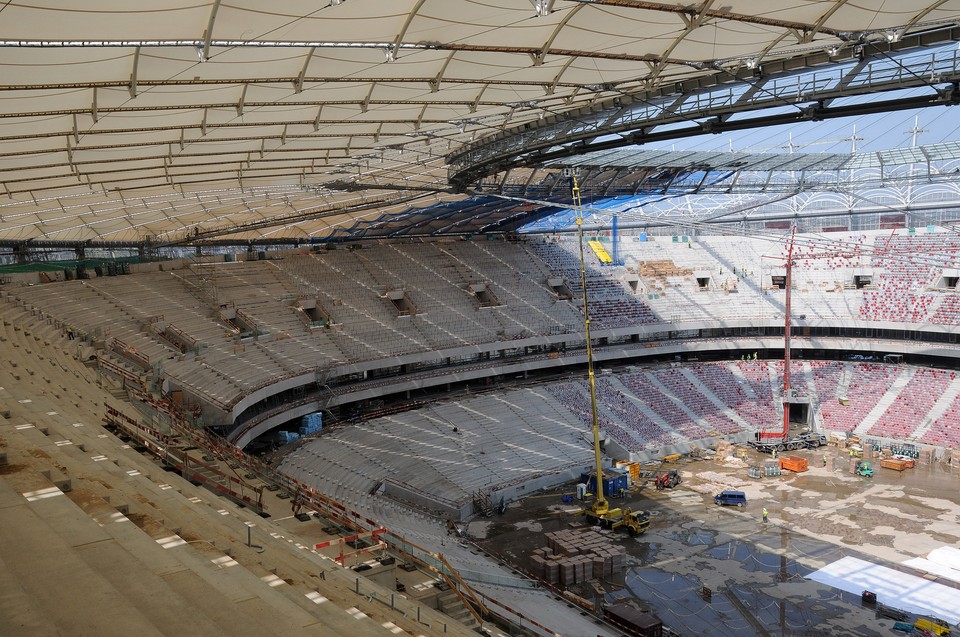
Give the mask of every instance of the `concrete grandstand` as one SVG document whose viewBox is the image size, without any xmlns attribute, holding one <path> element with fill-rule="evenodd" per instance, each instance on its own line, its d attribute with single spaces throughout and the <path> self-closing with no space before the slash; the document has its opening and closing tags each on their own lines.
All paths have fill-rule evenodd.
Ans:
<svg viewBox="0 0 960 637">
<path fill-rule="evenodd" d="M 527 376 L 560 366 L 575 366 L 583 356 L 575 247 L 568 238 L 558 236 L 521 243 L 463 241 L 383 244 L 352 250 L 283 253 L 265 261 L 173 262 L 131 277 L 107 277 L 10 290 L 3 298 L 23 315 L 39 314 L 90 341 L 85 347 L 141 383 L 175 394 L 205 425 L 216 426 L 241 446 L 275 426 L 316 410 L 346 417 L 348 405 L 370 404 L 367 395 L 407 397 L 434 388 L 473 382 L 476 390 L 510 376 L 513 367 Z M 776 352 L 783 316 L 783 290 L 775 284 L 783 247 L 764 239 L 705 237 L 685 241 L 661 238 L 625 242 L 625 266 L 609 267 L 594 259 L 587 277 L 600 360 L 666 360 Z M 873 342 L 867 355 L 904 354 L 913 362 L 933 361 L 930 343 L 937 343 L 936 357 L 949 357 L 951 329 L 960 320 L 946 309 L 956 293 L 942 284 L 955 260 L 954 235 L 877 231 L 830 237 L 844 251 L 824 257 L 815 253 L 819 235 L 802 236 L 794 277 L 799 350 L 844 352 L 862 330 L 889 330 L 890 338 Z M 776 422 L 782 399 L 776 364 L 754 360 L 675 367 L 599 378 L 602 430 L 624 457 L 647 458 L 710 443 L 723 436 L 745 439 L 756 429 Z M 952 404 L 957 392 L 952 372 L 886 366 L 881 363 L 794 361 L 794 394 L 810 406 L 809 424 L 821 428 L 951 446 L 958 425 Z M 472 454 L 470 435 L 491 445 L 506 435 L 471 427 L 471 413 L 508 428 L 533 417 L 526 430 L 541 443 L 512 450 L 533 463 L 522 471 L 553 473 L 562 481 L 566 464 L 583 465 L 585 445 L 570 431 L 583 431 L 591 416 L 583 382 L 548 386 L 522 400 L 523 407 L 500 413 L 496 398 L 462 403 L 466 411 L 444 416 L 416 415 L 459 430 L 448 437 L 452 454 Z M 487 448 L 479 477 L 465 475 L 459 460 L 423 452 L 436 446 L 434 425 L 417 439 L 417 426 L 407 436 L 398 416 L 385 416 L 380 442 L 330 438 L 375 458 L 389 457 L 390 438 L 415 446 L 398 455 L 399 465 L 382 459 L 384 475 L 370 474 L 363 492 L 389 476 L 417 491 L 430 484 L 435 498 L 460 513 L 477 489 L 504 489 L 519 478 L 497 468 L 508 461 Z M 434 469 L 450 462 L 463 483 L 451 485 L 419 473 L 426 459 Z M 484 307 L 470 289 L 482 281 L 498 302 Z M 401 289 L 414 309 L 402 313 L 387 294 Z M 314 321 L 302 305 L 309 298 L 325 317 Z M 551 280 L 574 292 L 571 300 L 560 300 Z M 836 407 L 840 396 L 854 399 L 850 409 Z M 313 455 L 342 457 L 342 453 L 323 451 Z M 350 470 L 363 473 L 363 457 Z M 550 415 L 553 402 L 565 409 Z M 909 391 L 921 382 L 926 392 Z M 902 266 L 915 258 L 922 266 Z"/>
</svg>

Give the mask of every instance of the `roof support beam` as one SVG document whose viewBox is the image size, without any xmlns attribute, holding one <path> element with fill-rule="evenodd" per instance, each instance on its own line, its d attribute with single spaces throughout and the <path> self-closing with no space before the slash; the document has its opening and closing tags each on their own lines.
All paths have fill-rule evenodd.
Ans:
<svg viewBox="0 0 960 637">
<path fill-rule="evenodd" d="M 431 78 L 392 77 L 316 76 L 304 78 L 304 83 L 344 83 L 371 82 L 401 84 L 423 84 L 438 89 L 441 81 L 454 84 L 478 84 L 477 79 L 463 78 L 447 78 L 439 75 Z M 157 80 L 138 79 L 138 87 L 170 86 L 206 86 L 254 84 L 260 85 L 273 84 L 293 84 L 297 79 L 293 77 L 270 77 L 266 78 L 231 78 L 185 79 L 181 78 Z M 14 84 L 0 85 L 0 91 L 69 90 L 89 88 L 128 88 L 128 81 L 112 81 L 103 81 L 33 84 Z M 551 86 L 552 82 L 534 81 L 485 79 L 483 83 L 507 87 Z M 578 83 L 562 83 L 561 86 L 573 88 L 582 85 Z"/>
<path fill-rule="evenodd" d="M 450 53 L 446 58 L 441 68 L 435 77 L 428 81 L 431 91 L 431 93 L 435 93 L 439 91 L 440 85 L 447 67 L 454 57 L 456 53 Z"/>
<path fill-rule="evenodd" d="M 301 107 L 349 105 L 356 105 L 358 100 L 322 100 L 249 102 L 245 99 L 247 83 L 244 83 L 239 102 L 192 103 L 159 105 L 155 106 L 141 106 L 123 105 L 115 107 L 100 107 L 97 111 L 101 114 L 138 113 L 189 110 L 194 111 L 201 108 L 216 109 L 238 109 L 238 115 L 242 115 L 246 107 L 262 109 L 274 107 L 278 108 Z M 46 117 L 76 115 L 89 113 L 89 108 L 76 108 L 36 111 L 0 112 L 0 119 L 13 119 L 25 117 Z M 428 105 L 440 107 L 460 108 L 474 106 L 500 106 L 504 104 L 500 101 L 490 100 L 478 102 L 474 99 L 469 101 L 459 100 L 420 100 L 410 99 L 404 100 L 404 104 Z M 381 100 L 371 99 L 369 105 L 394 105 L 396 100 Z M 488 85 L 485 81 L 482 86 L 484 91 Z"/>
<path fill-rule="evenodd" d="M 129 83 L 129 92 L 131 99 L 137 98 L 137 80 L 138 66 L 141 48 L 139 45 L 135 48 L 131 75 Z"/>
<path fill-rule="evenodd" d="M 553 12 L 553 7 L 555 3 L 555 0 L 529 0 L 534 7 L 535 11 L 537 17 L 545 17 L 549 15 Z"/>
<path fill-rule="evenodd" d="M 649 80 L 655 80 L 671 61 L 670 56 L 672 53 L 680 44 L 686 36 L 701 26 L 708 17 L 708 9 L 713 0 L 705 0 L 698 12 L 684 6 L 684 10 L 677 12 L 684 25 L 684 29 L 671 43 L 667 48 L 663 55 L 657 60 L 654 68 L 649 75 Z M 684 64 L 688 61 L 682 60 L 678 61 L 672 60 L 676 64 Z"/>
<path fill-rule="evenodd" d="M 801 30 L 792 28 L 787 30 L 796 40 L 799 45 L 812 43 L 815 33 L 807 28 Z"/>
<path fill-rule="evenodd" d="M 369 108 L 370 101 L 377 84 L 375 82 L 370 84 L 370 88 L 364 100 L 360 104 L 361 113 L 366 113 Z"/>
<path fill-rule="evenodd" d="M 478 105 L 479 104 L 483 94 L 487 88 L 486 84 L 481 87 L 481 88 L 472 104 L 469 107 L 470 113 L 476 113 Z"/>
<path fill-rule="evenodd" d="M 97 97 L 97 87 L 93 87 L 92 95 L 91 114 L 94 123 L 98 122 Z"/>
<path fill-rule="evenodd" d="M 426 0 L 419 0 L 411 9 L 408 14 L 391 47 L 389 47 L 389 52 L 387 56 L 388 61 L 395 61 L 398 57 L 401 44 L 410 25 L 423 5 Z"/>
<path fill-rule="evenodd" d="M 393 53 L 394 48 L 414 50 L 537 55 L 541 49 L 534 47 L 528 47 L 451 43 L 342 42 L 239 40 L 211 40 L 206 38 L 199 40 L 116 40 L 112 41 L 80 40 L 59 41 L 47 40 L 0 40 L 0 48 L 83 48 L 87 49 L 144 47 L 153 48 L 192 48 L 197 51 L 202 61 L 206 60 L 204 51 L 214 46 L 224 48 L 276 48 L 293 49 L 298 48 L 349 49 L 374 49 Z M 637 62 L 652 59 L 656 56 L 577 49 L 554 49 L 549 52 L 556 56 L 571 56 L 580 58 L 631 61 Z M 681 64 L 684 60 L 668 60 L 667 62 Z"/>
<path fill-rule="evenodd" d="M 427 109 L 427 105 L 425 104 L 422 109 L 415 123 L 414 130 L 420 130 L 423 119 Z"/>
<path fill-rule="evenodd" d="M 557 25 L 539 52 L 533 56 L 534 66 L 542 65 L 547 54 L 554 41 L 561 31 L 572 18 L 582 9 L 584 5 L 579 5 L 572 8 Z M 549 1 L 549 5 L 545 7 L 546 13 L 541 15 L 547 15 L 552 12 L 553 0 L 532 0 L 537 7 L 542 6 Z M 538 15 L 540 15 L 538 8 Z"/>
<path fill-rule="evenodd" d="M 307 73 L 308 67 L 316 49 L 316 47 L 311 47 L 305 57 L 302 68 L 294 83 L 294 90 L 297 94 L 301 93 L 303 89 L 304 79 Z"/>
<path fill-rule="evenodd" d="M 201 62 L 208 60 L 212 41 L 214 26 L 218 10 L 222 0 L 214 0 L 209 17 L 207 27 L 203 34 L 203 44 Z"/>
<path fill-rule="evenodd" d="M 839 36 L 839 32 L 825 30 L 823 27 L 827 20 L 834 15 L 834 13 L 846 4 L 847 0 L 836 0 L 833 4 L 820 18 L 815 24 L 811 32 L 812 36 L 818 33 L 826 33 L 830 35 Z"/>
<path fill-rule="evenodd" d="M 899 35 L 902 36 L 902 34 L 921 21 L 926 16 L 948 2 L 948 0 L 937 0 L 916 14 L 901 30 Z"/>
<path fill-rule="evenodd" d="M 244 84 L 241 93 L 238 103 L 236 108 L 238 116 L 242 116 L 244 111 L 245 100 L 248 84 Z"/>
<path fill-rule="evenodd" d="M 552 82 L 547 86 L 544 89 L 547 96 L 553 95 L 560 82 L 562 76 L 571 65 L 575 58 L 569 58 L 564 63 L 555 76 Z M 579 91 L 579 87 L 575 87 L 573 95 L 574 95 Z"/>
</svg>

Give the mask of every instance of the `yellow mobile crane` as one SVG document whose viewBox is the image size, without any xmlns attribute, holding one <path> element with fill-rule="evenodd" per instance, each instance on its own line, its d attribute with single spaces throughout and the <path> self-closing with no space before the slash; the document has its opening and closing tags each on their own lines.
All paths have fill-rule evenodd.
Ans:
<svg viewBox="0 0 960 637">
<path fill-rule="evenodd" d="M 570 175 L 572 182 L 572 196 L 578 231 L 580 267 L 586 346 L 589 391 L 591 406 L 592 430 L 595 464 L 596 495 L 590 508 L 581 511 L 591 523 L 613 529 L 626 528 L 631 535 L 639 535 L 646 531 L 650 524 L 649 513 L 644 511 L 632 511 L 628 508 L 612 508 L 603 493 L 603 478 L 594 366 L 593 362 L 585 262 L 583 230 L 583 211 L 579 186 L 576 172 L 571 170 Z"/>
</svg>

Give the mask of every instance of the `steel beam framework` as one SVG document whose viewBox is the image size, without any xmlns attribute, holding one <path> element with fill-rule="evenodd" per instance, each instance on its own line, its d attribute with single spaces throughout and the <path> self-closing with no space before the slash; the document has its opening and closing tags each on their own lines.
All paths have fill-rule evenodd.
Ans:
<svg viewBox="0 0 960 637">
<path fill-rule="evenodd" d="M 551 159 L 634 144 L 771 125 L 938 105 L 951 105 L 960 102 L 960 53 L 955 46 L 919 49 L 934 37 L 916 36 L 886 45 L 867 43 L 841 52 L 849 58 L 844 65 L 825 51 L 797 60 L 722 73 L 655 91 L 629 93 L 614 86 L 595 87 L 596 91 L 616 94 L 604 102 L 569 113 L 545 118 L 542 123 L 530 123 L 475 143 L 449 157 L 449 181 L 462 190 L 482 178 L 513 166 L 537 165 Z M 909 89 L 928 88 L 928 95 L 892 98 L 859 104 L 833 105 L 836 99 Z M 960 28 L 937 32 L 935 42 L 960 40 Z M 763 110 L 787 107 L 784 113 L 762 114 Z M 736 118 L 732 116 L 759 111 L 757 116 Z M 666 125 L 677 126 L 666 130 L 653 130 Z"/>
</svg>

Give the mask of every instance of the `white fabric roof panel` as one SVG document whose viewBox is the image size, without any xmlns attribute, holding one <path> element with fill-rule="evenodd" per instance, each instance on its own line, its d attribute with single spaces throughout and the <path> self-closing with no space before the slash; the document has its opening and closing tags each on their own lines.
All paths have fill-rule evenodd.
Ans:
<svg viewBox="0 0 960 637">
<path fill-rule="evenodd" d="M 192 37 L 200 37 L 210 12 L 210 1 L 180 0 L 150 0 L 146 2 L 130 2 L 126 0 L 85 0 L 81 3 L 68 0 L 29 0 L 29 2 L 10 2 L 5 5 L 0 26 L 0 39 L 102 39 L 106 32 L 121 33 L 127 39 L 151 39 L 183 37 L 185 29 L 193 28 Z"/>
<path fill-rule="evenodd" d="M 443 157 L 491 134 L 590 105 L 598 96 L 633 90 L 717 72 L 711 61 L 801 55 L 839 41 L 835 33 L 903 27 L 916 31 L 960 20 L 960 0 L 908 0 L 892 5 L 882 0 L 765 0 L 760 14 L 754 0 L 727 0 L 720 6 L 634 0 L 555 0 L 548 15 L 539 15 L 527 0 L 346 0 L 340 4 L 279 0 L 141 0 L 10 0 L 0 17 L 0 240 L 106 236 L 126 241 L 187 232 L 202 218 L 157 215 L 143 224 L 124 203 L 147 195 L 187 201 L 191 192 L 220 190 L 255 202 L 257 184 L 282 187 L 293 208 L 332 207 L 325 219 L 290 219 L 287 204 L 256 215 L 277 215 L 278 229 L 241 230 L 244 237 L 322 235 L 353 220 L 341 207 L 408 196 L 382 186 L 445 185 L 447 169 Z M 59 201 L 79 193 L 83 200 L 115 207 L 108 220 L 61 232 Z M 217 237 L 227 236 L 245 217 L 211 215 L 198 228 Z M 355 179 L 379 186 L 364 196 L 334 188 L 318 199 L 310 188 Z M 33 215 L 35 224 L 18 223 L 10 212 Z M 360 211 L 364 218 L 377 218 L 381 211 Z"/>
</svg>

